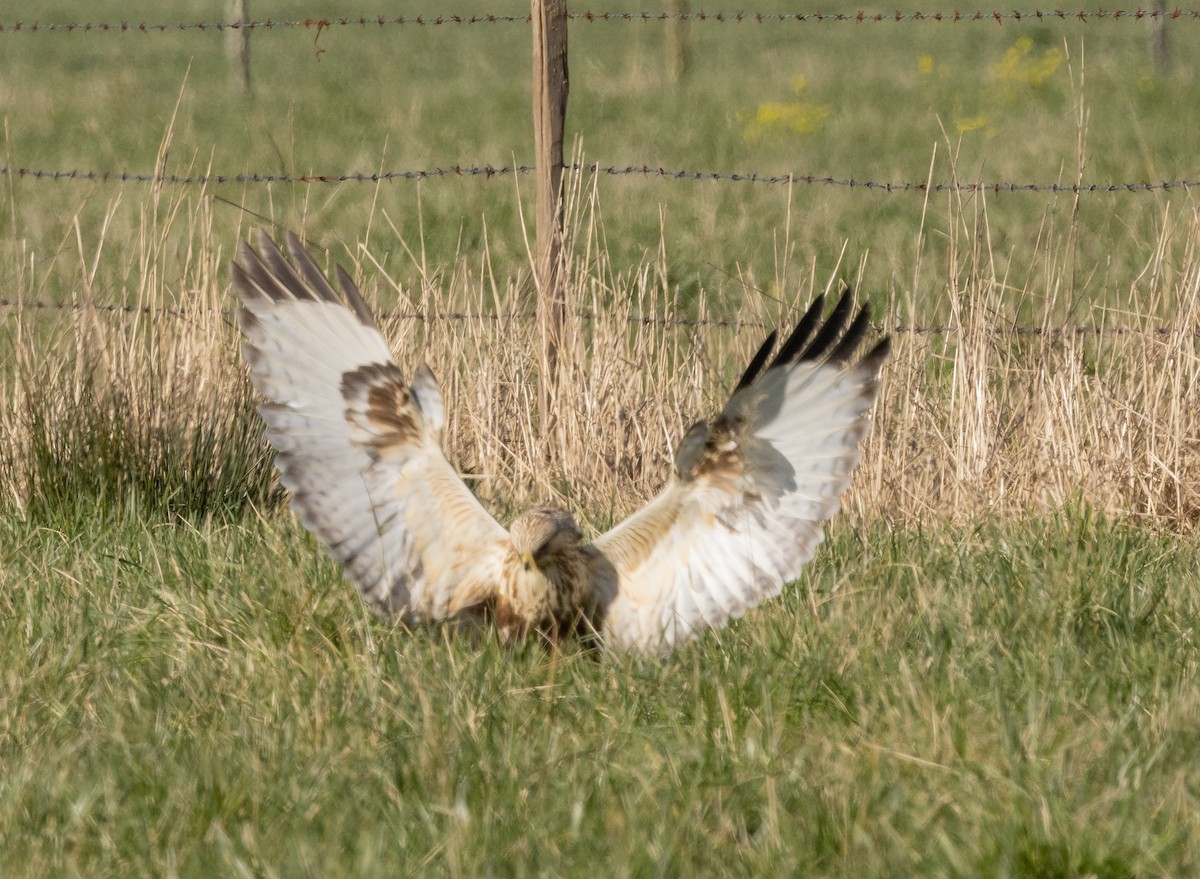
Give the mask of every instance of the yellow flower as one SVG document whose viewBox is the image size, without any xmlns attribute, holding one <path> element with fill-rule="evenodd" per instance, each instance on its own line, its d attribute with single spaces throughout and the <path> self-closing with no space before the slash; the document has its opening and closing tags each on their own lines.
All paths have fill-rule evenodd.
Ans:
<svg viewBox="0 0 1200 879">
<path fill-rule="evenodd" d="M 1055 48 L 1048 49 L 1039 57 L 1033 57 L 1034 41 L 1029 37 L 1021 37 L 1007 50 L 1003 59 L 997 67 L 995 72 L 998 79 L 1009 83 L 1039 86 L 1046 82 L 1060 67 L 1062 60 L 1061 51 Z"/>
<path fill-rule="evenodd" d="M 786 131 L 805 134 L 815 132 L 828 116 L 830 111 L 828 105 L 819 105 L 796 101 L 791 103 L 764 103 L 759 105 L 753 119 L 745 126 L 744 136 L 747 141 L 758 140 L 771 133 Z"/>
<path fill-rule="evenodd" d="M 975 116 L 963 117 L 955 117 L 955 130 L 961 134 L 966 134 L 972 132 L 979 132 L 985 138 L 990 139 L 996 135 L 997 129 L 991 122 L 988 116 L 981 114 Z"/>
<path fill-rule="evenodd" d="M 806 88 L 805 78 L 800 74 L 791 79 L 790 88 L 797 99 L 789 102 L 768 102 L 758 105 L 753 116 L 745 125 L 743 135 L 745 140 L 752 142 L 763 138 L 770 134 L 786 132 L 805 134 L 818 130 L 830 113 L 830 106 L 802 100 L 801 96 Z"/>
<path fill-rule="evenodd" d="M 970 117 L 962 118 L 956 120 L 956 128 L 958 132 L 962 133 L 979 130 L 987 128 L 989 121 L 987 116 L 983 115 L 977 115 Z"/>
<path fill-rule="evenodd" d="M 918 72 L 924 75 L 931 75 L 934 71 L 935 67 L 932 55 L 923 55 L 918 57 L 917 66 Z"/>
</svg>

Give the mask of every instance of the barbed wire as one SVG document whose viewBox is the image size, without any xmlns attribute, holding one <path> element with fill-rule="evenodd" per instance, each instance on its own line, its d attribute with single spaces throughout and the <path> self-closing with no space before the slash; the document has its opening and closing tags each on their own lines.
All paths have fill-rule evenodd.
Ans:
<svg viewBox="0 0 1200 879">
<path fill-rule="evenodd" d="M 635 175 L 679 180 L 745 182 L 771 185 L 796 184 L 836 186 L 884 191 L 890 193 L 915 192 L 1038 192 L 1071 193 L 1136 192 L 1200 188 L 1200 180 L 1162 181 L 1158 182 L 1073 184 L 969 181 L 935 182 L 890 182 L 792 173 L 771 175 L 758 173 L 739 173 L 675 170 L 649 166 L 603 167 L 594 164 L 576 165 L 569 166 L 574 171 L 584 171 L 614 176 Z"/>
<path fill-rule="evenodd" d="M 193 174 L 147 173 L 99 171 L 34 169 L 1 165 L 0 174 L 39 180 L 136 183 L 180 185 L 271 183 L 297 184 L 318 183 L 376 183 L 403 180 L 423 180 L 459 176 L 480 176 L 489 177 L 531 173 L 536 169 L 532 166 L 508 166 L 504 167 L 455 165 L 441 168 L 370 173 L 312 174 L 278 174 L 249 172 L 237 174 Z"/>
<path fill-rule="evenodd" d="M 607 166 L 591 163 L 568 165 L 570 171 L 615 176 L 641 176 L 676 180 L 756 183 L 766 185 L 784 185 L 837 186 L 895 193 L 992 192 L 1106 193 L 1187 190 L 1200 187 L 1200 180 L 1144 181 L 1133 183 L 1027 183 L 994 181 L 900 182 L 861 180 L 804 174 L 774 174 L 675 170 L 645 165 Z M 108 183 L 137 183 L 158 185 L 372 183 L 482 176 L 488 178 L 532 173 L 536 168 L 528 165 L 499 167 L 455 165 L 430 169 L 367 173 L 318 174 L 280 174 L 258 173 L 224 174 L 168 174 L 97 171 L 35 169 L 1 165 L 0 174 L 24 179 Z"/>
<path fill-rule="evenodd" d="M 907 12 L 895 11 L 871 13 L 862 10 L 840 13 L 815 11 L 806 13 L 719 12 L 655 12 L 569 13 L 568 18 L 595 21 L 629 20 L 660 21 L 678 20 L 723 23 L 768 23 L 781 22 L 820 23 L 838 23 L 963 22 L 986 22 L 1060 20 L 1076 20 L 1085 21 L 1094 19 L 1119 20 L 1200 20 L 1200 10 L 1145 10 L 1137 8 L 1131 10 L 1034 10 L 1023 12 L 1018 10 Z"/>
<path fill-rule="evenodd" d="M 1179 335 L 1200 336 L 1200 327 L 1139 327 L 1124 325 L 1066 325 L 1062 326 L 990 324 L 982 328 L 990 335 L 1040 336 L 1044 337 L 1123 336 L 1146 336 L 1158 338 Z M 0 298 L 0 309 L 64 312 L 92 312 L 102 314 L 177 318 L 194 317 L 202 312 L 193 308 L 86 302 L 59 302 Z M 413 320 L 425 323 L 496 323 L 537 321 L 538 315 L 535 310 L 499 312 L 426 311 L 381 310 L 374 317 L 383 320 Z M 778 325 L 766 321 L 735 318 L 694 318 L 653 315 L 627 315 L 620 319 L 635 325 L 689 328 L 727 328 L 735 331 L 775 329 Z M 917 325 L 876 323 L 872 325 L 876 332 L 897 335 L 940 336 L 975 331 L 977 327 L 946 324 Z M 570 314 L 576 321 L 591 323 L 607 320 L 605 315 L 589 309 L 578 309 Z M 221 309 L 220 316 L 231 321 L 235 313 L 233 309 Z"/>
<path fill-rule="evenodd" d="M 1088 10 L 1034 9 L 1029 11 L 1009 10 L 878 12 L 857 11 L 840 13 L 819 11 L 790 13 L 766 12 L 659 12 L 643 11 L 583 12 L 567 13 L 571 21 L 597 22 L 632 21 L 655 22 L 678 21 L 712 23 L 820 23 L 991 22 L 995 23 L 1056 20 L 1069 21 L 1159 21 L 1200 20 L 1200 10 L 1167 10 L 1134 8 L 1129 10 Z M 364 27 L 464 25 L 529 23 L 530 15 L 441 15 L 316 17 L 219 22 L 60 22 L 16 21 L 0 24 L 0 33 L 80 32 L 85 33 L 151 33 L 197 31 L 312 29 L 319 31 L 335 27 Z"/>
</svg>

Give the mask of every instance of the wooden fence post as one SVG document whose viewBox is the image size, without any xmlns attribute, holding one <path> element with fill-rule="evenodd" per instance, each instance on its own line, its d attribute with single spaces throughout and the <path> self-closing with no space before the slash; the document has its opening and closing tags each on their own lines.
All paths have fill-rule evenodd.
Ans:
<svg viewBox="0 0 1200 879">
<path fill-rule="evenodd" d="M 667 38 L 668 72 L 672 81 L 680 81 L 687 75 L 690 65 L 691 57 L 688 22 L 682 17 L 690 11 L 690 3 L 686 0 L 671 0 L 670 6 L 671 12 L 677 16 L 668 23 Z"/>
<path fill-rule="evenodd" d="M 250 30 L 245 27 L 228 29 L 226 36 L 226 48 L 230 66 L 231 77 L 239 84 L 244 93 L 249 94 L 251 89 L 250 64 L 250 50 L 249 46 Z M 227 21 L 245 23 L 249 22 L 249 0 L 227 0 Z"/>
<path fill-rule="evenodd" d="M 540 384 L 543 426 L 548 426 L 559 378 L 559 352 L 563 343 L 566 320 L 566 300 L 563 281 L 563 136 L 568 94 L 567 37 L 567 0 L 530 0 L 533 37 L 533 111 L 536 162 L 537 310 L 543 345 L 543 358 Z"/>
<path fill-rule="evenodd" d="M 1168 73 L 1170 62 L 1167 38 L 1167 5 L 1166 0 L 1154 0 L 1153 9 L 1157 14 L 1152 24 L 1151 40 L 1155 69 L 1158 76 Z"/>
</svg>

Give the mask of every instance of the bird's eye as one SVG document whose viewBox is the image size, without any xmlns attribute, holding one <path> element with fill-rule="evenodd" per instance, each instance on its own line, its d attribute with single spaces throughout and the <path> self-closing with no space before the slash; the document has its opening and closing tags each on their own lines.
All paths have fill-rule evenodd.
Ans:
<svg viewBox="0 0 1200 879">
<path fill-rule="evenodd" d="M 529 571 L 530 571 L 532 566 L 530 562 L 526 561 L 525 563 L 524 561 L 524 570 L 528 572 Z"/>
</svg>

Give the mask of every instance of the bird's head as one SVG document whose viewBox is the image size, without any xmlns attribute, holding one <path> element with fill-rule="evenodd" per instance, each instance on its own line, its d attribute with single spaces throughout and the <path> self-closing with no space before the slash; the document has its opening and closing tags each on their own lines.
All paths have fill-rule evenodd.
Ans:
<svg viewBox="0 0 1200 879">
<path fill-rule="evenodd" d="M 581 533 L 571 514 L 561 507 L 544 506 L 531 509 L 523 513 L 512 522 L 509 529 L 511 543 L 526 571 L 554 564 L 554 559 L 560 554 L 577 548 L 581 539 Z"/>
</svg>

